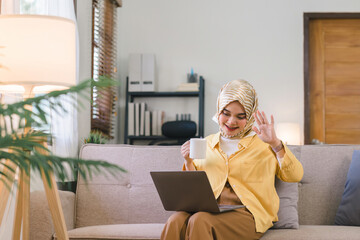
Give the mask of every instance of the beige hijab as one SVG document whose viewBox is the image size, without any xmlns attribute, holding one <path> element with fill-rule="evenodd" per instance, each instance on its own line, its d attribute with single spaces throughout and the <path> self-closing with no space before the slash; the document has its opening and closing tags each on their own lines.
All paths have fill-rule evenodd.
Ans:
<svg viewBox="0 0 360 240">
<path fill-rule="evenodd" d="M 217 112 L 213 118 L 218 124 L 219 117 L 224 108 L 230 103 L 234 101 L 237 101 L 244 107 L 246 115 L 247 122 L 243 130 L 239 133 L 233 136 L 228 136 L 222 132 L 220 127 L 221 135 L 227 138 L 232 138 L 236 137 L 238 138 L 242 138 L 248 135 L 252 131 L 252 127 L 255 121 L 253 115 L 257 111 L 258 105 L 258 100 L 256 92 L 252 85 L 248 82 L 244 80 L 233 80 L 224 85 L 221 89 L 218 95 L 217 102 Z"/>
</svg>

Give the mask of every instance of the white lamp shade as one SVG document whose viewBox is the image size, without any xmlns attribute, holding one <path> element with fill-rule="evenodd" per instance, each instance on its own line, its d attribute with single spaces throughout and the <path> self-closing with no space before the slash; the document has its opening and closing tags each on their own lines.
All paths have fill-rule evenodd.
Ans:
<svg viewBox="0 0 360 240">
<path fill-rule="evenodd" d="M 286 144 L 293 145 L 300 145 L 300 127 L 298 123 L 288 123 L 284 122 L 282 123 L 278 123 L 276 127 L 276 133 L 277 137 L 281 140 Z"/>
<path fill-rule="evenodd" d="M 0 84 L 5 85 L 20 85 L 26 88 L 33 88 L 39 86 L 47 86 L 52 85 L 51 90 L 66 88 L 76 84 L 76 52 L 75 25 L 73 21 L 60 17 L 36 15 L 0 15 Z"/>
</svg>

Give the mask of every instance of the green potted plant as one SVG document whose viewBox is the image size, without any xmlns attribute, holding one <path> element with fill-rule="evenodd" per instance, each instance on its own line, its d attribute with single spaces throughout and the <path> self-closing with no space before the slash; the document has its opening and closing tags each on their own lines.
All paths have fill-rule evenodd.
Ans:
<svg viewBox="0 0 360 240">
<path fill-rule="evenodd" d="M 91 130 L 88 137 L 84 139 L 84 143 L 86 144 L 90 143 L 99 144 L 106 144 L 109 140 L 109 138 L 99 131 L 97 130 Z"/>
</svg>

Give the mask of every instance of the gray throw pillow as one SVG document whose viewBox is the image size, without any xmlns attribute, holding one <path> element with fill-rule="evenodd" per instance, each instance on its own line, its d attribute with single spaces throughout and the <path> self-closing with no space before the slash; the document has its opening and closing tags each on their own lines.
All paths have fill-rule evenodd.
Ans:
<svg viewBox="0 0 360 240">
<path fill-rule="evenodd" d="M 292 229 L 299 229 L 298 213 L 297 209 L 298 195 L 298 183 L 290 183 L 282 181 L 276 177 L 275 182 L 275 187 L 278 195 L 280 199 L 280 204 L 278 214 L 278 221 L 274 223 L 272 228 L 279 229 L 285 229 L 283 228 Z"/>
<path fill-rule="evenodd" d="M 360 150 L 355 150 L 352 157 L 352 161 L 349 168 L 345 185 L 345 188 L 343 193 L 341 202 L 338 208 L 335 219 L 335 224 L 338 225 L 356 226 L 360 226 L 360 166 Z"/>
</svg>

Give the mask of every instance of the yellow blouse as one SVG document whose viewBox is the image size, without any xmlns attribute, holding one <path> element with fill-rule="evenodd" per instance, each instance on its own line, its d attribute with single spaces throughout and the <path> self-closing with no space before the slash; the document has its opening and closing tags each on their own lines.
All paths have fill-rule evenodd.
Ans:
<svg viewBox="0 0 360 240">
<path fill-rule="evenodd" d="M 303 175 L 303 168 L 301 164 L 285 145 L 285 154 L 280 166 L 275 154 L 269 145 L 265 143 L 256 135 L 246 137 L 240 140 L 239 145 L 239 150 L 229 157 L 220 149 L 219 144 L 220 133 L 207 136 L 207 155 L 206 159 L 195 159 L 194 162 L 195 169 L 205 171 L 208 177 L 216 199 L 219 197 L 227 181 L 230 183 L 234 191 L 241 201 L 254 216 L 257 232 L 264 232 L 272 226 L 272 222 L 278 220 L 277 214 L 279 207 L 279 198 L 274 187 L 275 175 L 285 182 L 297 182 L 301 180 Z"/>
</svg>

